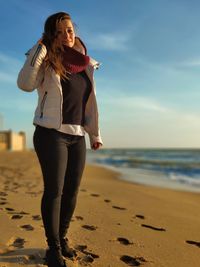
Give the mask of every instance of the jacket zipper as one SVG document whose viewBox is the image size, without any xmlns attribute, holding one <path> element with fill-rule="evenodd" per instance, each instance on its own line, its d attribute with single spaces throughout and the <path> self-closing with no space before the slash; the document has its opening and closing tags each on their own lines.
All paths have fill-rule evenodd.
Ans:
<svg viewBox="0 0 200 267">
<path fill-rule="evenodd" d="M 40 117 L 41 119 L 43 116 L 43 112 L 45 103 L 47 96 L 47 91 L 45 91 L 45 93 L 41 102 L 40 107 L 41 112 Z"/>
<path fill-rule="evenodd" d="M 39 45 L 35 53 L 32 58 L 31 63 L 32 68 L 35 64 L 37 57 L 40 52 L 42 48 L 42 47 L 43 46 Z"/>
</svg>

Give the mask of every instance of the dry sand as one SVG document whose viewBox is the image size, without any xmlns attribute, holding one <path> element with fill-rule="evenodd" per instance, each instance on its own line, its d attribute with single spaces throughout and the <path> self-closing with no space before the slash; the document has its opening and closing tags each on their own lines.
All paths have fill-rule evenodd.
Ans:
<svg viewBox="0 0 200 267">
<path fill-rule="evenodd" d="M 68 267 L 88 266 L 99 267 L 124 267 L 128 266 L 161 267 L 200 267 L 200 194 L 176 191 L 129 183 L 117 179 L 118 174 L 103 168 L 94 166 L 86 166 L 80 189 L 77 206 L 70 228 L 69 237 L 72 246 L 76 248 L 79 256 L 73 260 L 65 259 Z M 0 243 L 0 267 L 37 266 L 43 266 L 46 246 L 44 231 L 40 214 L 40 202 L 42 194 L 42 179 L 38 162 L 34 152 L 0 152 L 0 224 L 1 228 Z"/>
</svg>

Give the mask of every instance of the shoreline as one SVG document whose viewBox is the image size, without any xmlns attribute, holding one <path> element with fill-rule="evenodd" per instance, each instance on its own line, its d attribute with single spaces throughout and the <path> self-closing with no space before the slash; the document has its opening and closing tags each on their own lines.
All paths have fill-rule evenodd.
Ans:
<svg viewBox="0 0 200 267">
<path fill-rule="evenodd" d="M 116 173 L 117 179 L 135 184 L 138 184 L 146 186 L 150 186 L 160 188 L 164 188 L 168 189 L 181 191 L 186 192 L 200 193 L 200 186 L 195 187 L 195 185 L 192 185 L 179 182 L 174 180 L 170 180 L 163 172 L 149 170 L 132 168 L 124 167 L 126 168 L 120 167 L 116 167 L 109 165 L 92 162 L 87 162 L 88 165 L 105 168 L 105 169 L 110 170 Z"/>
<path fill-rule="evenodd" d="M 100 267 L 125 267 L 132 262 L 133 266 L 156 267 L 166 267 L 170 266 L 181 267 L 198 267 L 200 262 L 200 236 L 199 232 L 200 222 L 200 194 L 138 184 L 119 179 L 119 173 L 103 167 L 95 166 L 87 163 L 79 191 L 77 206 L 70 227 L 68 236 L 71 245 L 78 249 L 78 258 L 73 261 L 66 259 L 67 267 L 79 267 L 83 266 Z M 42 182 L 40 169 L 34 152 L 15 152 L 13 153 L 0 153 L 0 196 L 1 200 L 0 209 L 1 213 L 0 222 L 2 229 L 0 240 L 0 262 L 3 267 L 18 267 L 26 265 L 28 267 L 42 267 L 46 246 L 40 213 L 40 204 L 42 193 Z"/>
<path fill-rule="evenodd" d="M 106 149 L 95 152 L 91 151 L 88 151 L 87 158 L 88 163 L 97 164 L 97 166 L 104 166 L 109 169 L 117 171 L 121 173 L 121 179 L 144 184 L 167 188 L 175 189 L 192 192 L 200 192 L 200 161 L 199 154 L 193 150 L 181 149 L 142 149 L 117 149 Z"/>
</svg>

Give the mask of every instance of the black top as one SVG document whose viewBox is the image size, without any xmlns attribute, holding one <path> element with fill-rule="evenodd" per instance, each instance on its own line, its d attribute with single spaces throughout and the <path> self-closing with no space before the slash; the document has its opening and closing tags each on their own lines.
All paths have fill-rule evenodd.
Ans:
<svg viewBox="0 0 200 267">
<path fill-rule="evenodd" d="M 68 124 L 79 125 L 84 126 L 85 108 L 89 95 L 91 91 L 91 83 L 85 71 L 80 72 L 75 74 L 71 74 L 69 80 L 61 80 L 62 89 L 63 95 L 63 105 L 62 109 L 63 115 L 63 119 L 62 124 Z"/>
</svg>

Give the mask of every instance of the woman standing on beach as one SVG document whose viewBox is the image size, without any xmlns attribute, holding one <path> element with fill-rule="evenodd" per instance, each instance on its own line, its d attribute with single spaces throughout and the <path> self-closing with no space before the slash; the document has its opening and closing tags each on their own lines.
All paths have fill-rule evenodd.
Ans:
<svg viewBox="0 0 200 267">
<path fill-rule="evenodd" d="M 83 42 L 75 34 L 74 27 L 70 15 L 63 12 L 59 12 L 48 17 L 45 23 L 43 36 L 33 48 L 28 51 L 26 61 L 18 76 L 18 87 L 25 91 L 30 92 L 37 88 L 38 96 L 38 105 L 35 112 L 34 123 L 36 127 L 33 139 L 34 145 L 41 167 L 44 183 L 44 191 L 41 203 L 41 210 L 47 243 L 49 248 L 46 253 L 47 263 L 49 267 L 61 267 L 66 266 L 63 257 L 73 257 L 76 251 L 69 247 L 66 235 L 75 208 L 78 190 L 85 164 L 86 147 L 85 142 L 85 132 L 89 133 L 91 148 L 95 150 L 99 148 L 102 144 L 98 124 L 98 112 L 95 93 L 93 74 L 94 69 L 98 68 L 98 62 L 88 56 L 86 48 Z"/>
</svg>

